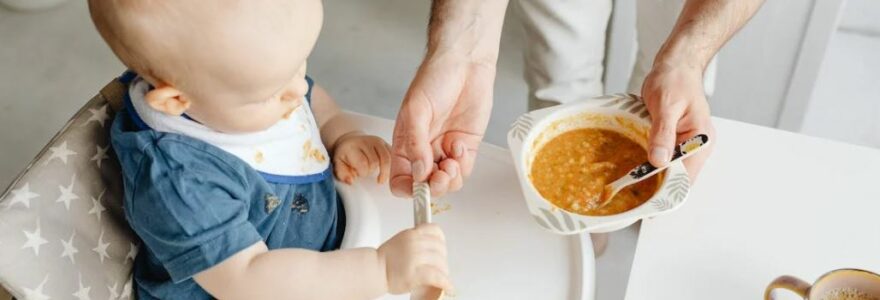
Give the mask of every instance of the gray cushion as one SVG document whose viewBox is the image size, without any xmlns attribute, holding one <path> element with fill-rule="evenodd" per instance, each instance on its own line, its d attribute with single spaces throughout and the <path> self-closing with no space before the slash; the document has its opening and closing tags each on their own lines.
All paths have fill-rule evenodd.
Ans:
<svg viewBox="0 0 880 300">
<path fill-rule="evenodd" d="M 64 127 L 37 156 L 25 170 L 0 197 L 0 284 L 18 299 L 118 299 L 131 298 L 131 266 L 137 249 L 135 236 L 128 227 L 122 215 L 121 198 L 122 186 L 119 168 L 115 155 L 109 145 L 109 126 L 125 88 L 119 82 L 113 81 L 97 96 L 89 101 Z"/>
</svg>

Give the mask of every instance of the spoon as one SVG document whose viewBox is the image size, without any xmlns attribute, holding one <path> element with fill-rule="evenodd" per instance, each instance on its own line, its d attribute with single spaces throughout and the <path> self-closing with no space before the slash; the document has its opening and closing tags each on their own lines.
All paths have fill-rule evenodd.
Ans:
<svg viewBox="0 0 880 300">
<path fill-rule="evenodd" d="M 429 184 L 425 182 L 414 183 L 413 188 L 414 222 L 416 226 L 432 222 L 431 192 Z M 411 292 L 411 300 L 440 300 L 444 295 L 444 291 L 439 288 L 431 286 L 422 286 Z"/>
<path fill-rule="evenodd" d="M 709 143 L 709 139 L 707 135 L 703 134 L 699 134 L 691 138 L 676 146 L 671 160 L 664 166 L 659 168 L 654 166 L 649 162 L 645 162 L 637 166 L 628 172 L 628 174 L 606 185 L 600 197 L 601 203 L 596 208 L 603 207 L 610 203 L 614 196 L 627 186 L 637 183 L 654 175 L 667 168 L 671 163 L 693 155 Z"/>
</svg>

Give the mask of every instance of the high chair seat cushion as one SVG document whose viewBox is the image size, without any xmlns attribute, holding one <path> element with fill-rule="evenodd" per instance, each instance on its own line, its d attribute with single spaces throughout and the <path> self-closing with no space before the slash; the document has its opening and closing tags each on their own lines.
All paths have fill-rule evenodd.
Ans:
<svg viewBox="0 0 880 300">
<path fill-rule="evenodd" d="M 18 299 L 119 299 L 132 298 L 131 266 L 138 249 L 136 236 L 131 232 L 123 217 L 121 204 L 122 186 L 119 165 L 109 143 L 109 127 L 125 89 L 124 85 L 114 80 L 80 110 L 49 143 L 0 197 L 0 284 Z"/>
</svg>

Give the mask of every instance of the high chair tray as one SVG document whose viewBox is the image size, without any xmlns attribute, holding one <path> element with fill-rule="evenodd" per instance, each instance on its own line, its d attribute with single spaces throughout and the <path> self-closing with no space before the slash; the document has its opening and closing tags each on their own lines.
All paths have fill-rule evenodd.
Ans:
<svg viewBox="0 0 880 300">
<path fill-rule="evenodd" d="M 447 238 L 451 279 L 456 288 L 454 300 L 478 299 L 565 299 L 592 300 L 594 292 L 594 256 L 589 234 L 567 236 L 552 234 L 542 229 L 533 221 L 523 200 L 510 154 L 505 149 L 484 143 L 480 149 L 474 170 L 461 191 L 434 200 L 441 212 L 434 214 L 433 222 L 441 226 Z M 377 185 L 374 178 L 365 178 L 358 182 L 369 194 L 378 211 L 381 227 L 381 240 L 386 240 L 401 230 L 413 226 L 412 205 L 410 200 L 392 197 L 387 184 Z M 349 112 L 350 117 L 365 131 L 391 141 L 393 121 Z M 409 299 L 409 295 L 388 296 L 382 299 Z"/>
</svg>

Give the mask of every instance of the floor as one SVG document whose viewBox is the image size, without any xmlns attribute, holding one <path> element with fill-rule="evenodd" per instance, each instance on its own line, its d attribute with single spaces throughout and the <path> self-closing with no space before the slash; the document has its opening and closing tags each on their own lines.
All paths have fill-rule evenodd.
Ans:
<svg viewBox="0 0 880 300">
<path fill-rule="evenodd" d="M 0 9 L 0 141 L 0 188 L 5 187 L 77 109 L 123 69 L 97 35 L 88 19 L 85 1 L 70 1 L 63 6 L 50 11 L 35 13 L 15 13 Z M 429 1 L 385 0 L 365 1 L 325 1 L 325 27 L 310 62 L 310 73 L 347 109 L 388 118 L 393 118 L 424 51 L 425 29 Z M 811 134 L 880 147 L 880 102 L 871 101 L 880 91 L 875 70 L 880 70 L 880 62 L 873 53 L 880 53 L 880 34 L 862 29 L 871 24 L 872 17 L 842 27 L 829 49 L 830 61 L 823 70 L 815 98 L 822 98 L 811 109 L 805 131 Z M 516 16 L 509 13 L 502 41 L 495 92 L 496 97 L 486 141 L 504 146 L 506 130 L 516 116 L 526 111 L 526 88 L 522 78 L 522 37 Z M 612 234 L 607 254 L 598 259 L 597 299 L 622 299 L 639 228 L 635 227 Z M 859 80 L 850 80 L 846 75 L 854 72 Z M 871 120 L 873 128 L 864 126 L 864 120 Z"/>
</svg>

